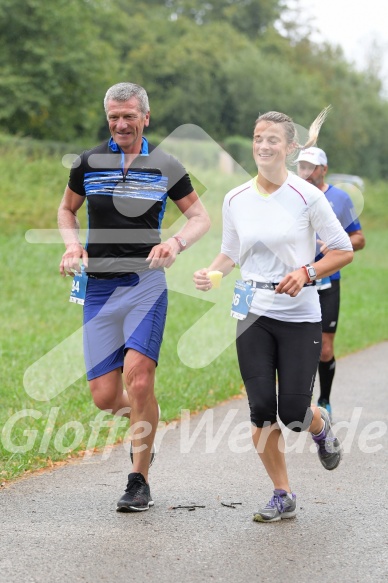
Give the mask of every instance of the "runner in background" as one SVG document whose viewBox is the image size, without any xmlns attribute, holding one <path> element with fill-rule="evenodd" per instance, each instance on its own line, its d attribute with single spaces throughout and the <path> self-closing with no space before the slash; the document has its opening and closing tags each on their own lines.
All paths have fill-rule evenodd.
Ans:
<svg viewBox="0 0 388 583">
<path fill-rule="evenodd" d="M 297 159 L 299 176 L 320 189 L 325 195 L 342 225 L 350 238 L 354 252 L 365 247 L 365 239 L 351 198 L 345 191 L 325 182 L 328 165 L 326 153 L 321 149 L 314 146 L 301 151 Z M 320 394 L 317 405 L 324 407 L 332 418 L 332 409 L 330 398 L 335 373 L 336 363 L 334 352 L 334 342 L 338 324 L 340 305 L 340 270 L 324 279 L 318 289 L 322 313 L 322 350 L 318 368 L 320 384 Z M 322 256 L 321 251 L 315 259 L 319 260 Z"/>
</svg>

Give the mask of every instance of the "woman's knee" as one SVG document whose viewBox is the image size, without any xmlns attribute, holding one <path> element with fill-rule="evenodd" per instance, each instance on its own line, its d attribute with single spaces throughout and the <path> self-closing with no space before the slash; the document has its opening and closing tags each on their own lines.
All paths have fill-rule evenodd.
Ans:
<svg viewBox="0 0 388 583">
<path fill-rule="evenodd" d="M 279 406 L 279 418 L 286 427 L 291 430 L 295 432 L 299 432 L 307 430 L 309 428 L 313 418 L 313 412 L 310 406 L 307 406 L 303 404 L 297 405 L 294 404 L 292 407 L 283 407 Z"/>
<path fill-rule="evenodd" d="M 251 423 L 255 426 L 261 428 L 269 424 L 272 424 L 276 422 L 276 405 L 270 400 L 267 401 L 261 400 L 259 401 L 249 401 L 250 411 L 250 415 Z"/>
</svg>

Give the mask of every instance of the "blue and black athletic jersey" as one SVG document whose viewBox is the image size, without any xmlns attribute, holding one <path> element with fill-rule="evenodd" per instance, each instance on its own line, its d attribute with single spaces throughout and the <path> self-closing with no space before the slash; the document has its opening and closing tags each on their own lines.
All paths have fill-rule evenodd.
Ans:
<svg viewBox="0 0 388 583">
<path fill-rule="evenodd" d="M 341 224 L 346 232 L 350 233 L 361 229 L 361 225 L 358 219 L 354 205 L 348 193 L 330 184 L 329 187 L 324 194 L 328 200 Z M 331 281 L 340 279 L 340 271 L 338 271 L 330 276 Z M 324 256 L 320 254 L 315 258 L 316 262 Z"/>
<path fill-rule="evenodd" d="M 71 190 L 87 199 L 88 231 L 86 246 L 89 256 L 88 273 L 96 276 L 111 277 L 117 274 L 142 271 L 149 268 L 145 260 L 153 246 L 161 242 L 161 227 L 168 197 L 175 201 L 182 199 L 193 191 L 190 179 L 184 167 L 172 156 L 149 144 L 143 136 L 142 150 L 125 173 L 124 166 L 124 154 L 112 138 L 100 145 L 81 154 L 75 161 L 71 170 L 68 185 Z"/>
</svg>

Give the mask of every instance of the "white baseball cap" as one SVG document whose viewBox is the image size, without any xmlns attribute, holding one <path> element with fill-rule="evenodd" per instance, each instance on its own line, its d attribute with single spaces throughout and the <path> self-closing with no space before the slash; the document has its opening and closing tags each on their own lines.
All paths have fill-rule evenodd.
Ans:
<svg viewBox="0 0 388 583">
<path fill-rule="evenodd" d="M 327 157 L 325 153 L 322 149 L 315 147 L 311 147 L 300 151 L 299 155 L 296 162 L 305 161 L 315 165 L 328 165 Z"/>
</svg>

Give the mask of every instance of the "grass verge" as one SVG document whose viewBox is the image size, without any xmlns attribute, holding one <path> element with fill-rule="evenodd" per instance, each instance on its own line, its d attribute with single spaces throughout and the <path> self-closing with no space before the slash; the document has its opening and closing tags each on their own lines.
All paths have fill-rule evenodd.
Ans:
<svg viewBox="0 0 388 583">
<path fill-rule="evenodd" d="M 48 400 L 40 400 L 25 387 L 25 373 L 32 365 L 57 346 L 73 338 L 68 357 L 47 372 L 47 385 L 55 384 L 82 360 L 82 346 L 73 333 L 81 327 L 81 308 L 68 302 L 71 280 L 58 277 L 58 265 L 63 249 L 61 245 L 27 243 L 24 233 L 29 229 L 55 228 L 55 215 L 68 173 L 57 158 L 45 159 L 27 157 L 22 151 L 10 153 L 4 150 L 1 162 L 2 182 L 0 189 L 1 217 L 4 225 L 0 239 L 0 252 L 2 260 L 2 322 L 0 344 L 0 430 L 0 482 L 9 480 L 88 450 L 92 451 L 125 440 L 128 428 L 120 419 L 101 415 L 92 402 L 85 376 L 80 375 L 60 393 Z M 164 422 L 179 418 L 182 409 L 197 411 L 216 404 L 241 393 L 241 383 L 233 341 L 235 324 L 229 313 L 234 281 L 233 274 L 223 282 L 221 290 L 204 295 L 196 291 L 192 283 L 192 271 L 208 264 L 219 248 L 222 198 L 227 190 L 242 181 L 240 177 L 224 177 L 208 172 L 199 172 L 196 181 L 213 220 L 213 230 L 183 255 L 168 273 L 169 289 L 169 311 L 159 367 L 157 371 L 156 390 Z M 386 281 L 388 268 L 383 258 L 388 255 L 387 218 L 384 184 L 367 185 L 362 221 L 367 243 L 366 248 L 355 256 L 354 262 L 343 271 L 340 325 L 336 339 L 336 356 L 340 357 L 387 339 Z M 175 229 L 179 223 L 175 210 L 169 210 L 166 223 Z"/>
</svg>

